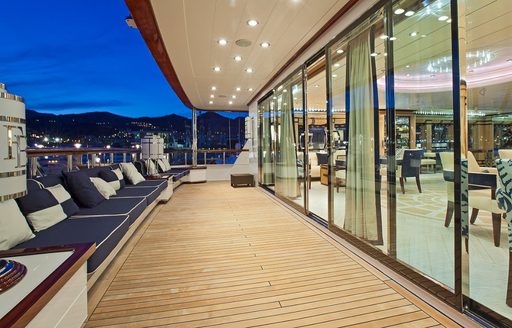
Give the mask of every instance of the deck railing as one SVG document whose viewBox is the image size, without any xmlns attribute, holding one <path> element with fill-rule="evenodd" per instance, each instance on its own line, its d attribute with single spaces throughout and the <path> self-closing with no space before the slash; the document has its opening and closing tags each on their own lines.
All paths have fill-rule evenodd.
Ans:
<svg viewBox="0 0 512 328">
<path fill-rule="evenodd" d="M 137 148 L 70 148 L 31 148 L 27 149 L 27 155 L 29 162 L 29 175 L 34 176 L 49 173 L 59 172 L 63 170 L 69 171 L 77 168 L 92 167 L 134 161 L 141 158 L 141 150 Z M 242 150 L 236 149 L 198 149 L 198 164 L 205 165 L 235 164 L 234 163 Z M 188 149 L 165 149 L 171 165 L 192 165 L 192 150 Z"/>
</svg>

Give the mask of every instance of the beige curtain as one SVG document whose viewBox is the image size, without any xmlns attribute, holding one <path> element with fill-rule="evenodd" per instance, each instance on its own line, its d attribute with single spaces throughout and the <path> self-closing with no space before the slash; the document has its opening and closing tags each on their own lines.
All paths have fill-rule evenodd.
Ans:
<svg viewBox="0 0 512 328">
<path fill-rule="evenodd" d="M 285 90 L 282 94 L 278 96 L 278 110 L 280 121 L 278 136 L 278 147 L 276 167 L 276 179 L 275 190 L 277 194 L 289 198 L 295 198 L 300 197 L 300 190 L 298 181 L 297 158 L 294 133 L 293 114 L 291 98 L 291 90 Z"/>
<path fill-rule="evenodd" d="M 366 30 L 349 43 L 348 63 L 349 99 L 349 128 L 348 135 L 349 139 L 347 159 L 347 169 L 345 219 L 344 229 L 356 236 L 371 241 L 380 241 L 376 209 L 376 185 L 374 165 L 375 155 L 374 128 L 374 107 L 372 87 L 372 74 L 370 50 L 370 31 Z"/>
<path fill-rule="evenodd" d="M 273 175 L 272 162 L 272 149 L 271 145 L 272 141 L 271 131 L 270 112 L 270 108 L 268 100 L 263 103 L 262 122 L 262 146 L 261 144 L 262 152 L 262 184 L 267 185 L 274 183 Z"/>
</svg>

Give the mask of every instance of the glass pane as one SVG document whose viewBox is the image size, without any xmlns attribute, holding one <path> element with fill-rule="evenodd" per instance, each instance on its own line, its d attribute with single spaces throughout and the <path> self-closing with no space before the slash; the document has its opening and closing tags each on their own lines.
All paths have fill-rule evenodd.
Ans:
<svg viewBox="0 0 512 328">
<path fill-rule="evenodd" d="M 394 47 L 395 106 L 396 174 L 397 179 L 396 194 L 396 254 L 398 259 L 447 286 L 454 288 L 454 224 L 444 220 L 453 216 L 453 180 L 445 181 L 442 168 L 453 175 L 453 130 L 451 40 L 450 24 L 446 22 L 450 16 L 450 2 L 445 0 L 425 2 L 425 1 L 396 1 L 393 7 L 393 27 L 394 35 L 390 36 Z"/>
<path fill-rule="evenodd" d="M 307 113 L 308 135 L 305 139 L 308 146 L 309 170 L 309 176 L 308 195 L 309 203 L 308 207 L 309 211 L 328 221 L 328 165 L 327 132 L 326 89 L 326 60 L 324 56 L 307 67 Z"/>
<path fill-rule="evenodd" d="M 463 141 L 463 149 L 467 149 L 469 180 L 469 212 L 471 219 L 469 226 L 469 243 L 467 249 L 463 249 L 463 256 L 469 258 L 469 265 L 464 272 L 466 286 L 463 290 L 470 298 L 508 318 L 512 319 L 512 287 L 510 279 L 510 244 L 509 239 L 510 229 L 504 216 L 507 210 L 499 207 L 496 198 L 496 188 L 501 188 L 509 198 L 511 193 L 509 187 L 497 182 L 498 172 L 495 162 L 497 158 L 512 159 L 512 80 L 512 39 L 512 13 L 509 0 L 488 1 L 476 0 L 467 0 L 460 3 L 461 24 L 466 27 L 466 43 L 461 45 L 461 75 L 466 77 L 467 91 L 467 108 L 461 108 L 461 114 L 466 114 L 467 122 L 467 136 Z M 512 213 L 507 213 L 508 221 L 512 218 Z M 510 168 L 500 172 L 505 174 Z M 478 185 L 474 182 L 478 179 Z"/>
<path fill-rule="evenodd" d="M 260 128 L 261 137 L 260 146 L 260 163 L 261 171 L 260 182 L 261 184 L 269 187 L 273 187 L 274 183 L 273 147 L 272 143 L 273 137 L 273 131 L 272 118 L 270 106 L 270 99 L 265 99 L 259 106 L 261 127 Z"/>
</svg>

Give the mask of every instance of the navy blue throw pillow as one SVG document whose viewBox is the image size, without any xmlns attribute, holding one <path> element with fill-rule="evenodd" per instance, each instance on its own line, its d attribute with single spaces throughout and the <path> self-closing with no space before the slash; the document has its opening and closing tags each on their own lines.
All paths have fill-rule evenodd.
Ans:
<svg viewBox="0 0 512 328">
<path fill-rule="evenodd" d="M 105 199 L 99 192 L 91 181 L 88 175 L 80 171 L 74 172 L 63 172 L 64 176 L 66 180 L 67 186 L 72 196 L 77 202 L 81 207 L 91 208 L 96 206 L 105 200 Z"/>
<path fill-rule="evenodd" d="M 119 168 L 112 170 L 106 170 L 100 171 L 99 176 L 102 179 L 110 184 L 116 191 L 121 189 L 125 187 L 125 183 L 123 174 Z"/>
</svg>

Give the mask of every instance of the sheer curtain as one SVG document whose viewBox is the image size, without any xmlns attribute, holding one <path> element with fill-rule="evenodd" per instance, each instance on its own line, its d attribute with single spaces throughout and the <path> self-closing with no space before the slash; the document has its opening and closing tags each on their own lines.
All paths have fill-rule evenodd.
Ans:
<svg viewBox="0 0 512 328">
<path fill-rule="evenodd" d="M 273 178 L 272 165 L 271 142 L 271 133 L 270 110 L 269 106 L 268 101 L 264 105 L 262 116 L 262 146 L 261 144 L 262 152 L 262 174 L 263 172 L 262 180 L 262 184 L 267 185 L 274 183 Z"/>
<path fill-rule="evenodd" d="M 276 183 L 275 190 L 277 194 L 289 198 L 295 198 L 300 197 L 300 190 L 298 181 L 297 160 L 296 145 L 295 143 L 294 128 L 291 92 L 285 89 L 282 94 L 278 96 L 278 105 L 280 120 L 278 135 L 278 153 L 276 167 Z"/>
<path fill-rule="evenodd" d="M 377 215 L 376 204 L 375 151 L 375 140 L 374 103 L 371 56 L 370 30 L 366 30 L 360 34 L 349 43 L 348 63 L 348 72 L 349 100 L 347 104 L 348 122 L 349 126 L 348 133 L 349 138 L 347 160 L 345 219 L 344 228 L 354 235 L 369 241 L 381 242 L 382 238 Z"/>
</svg>

